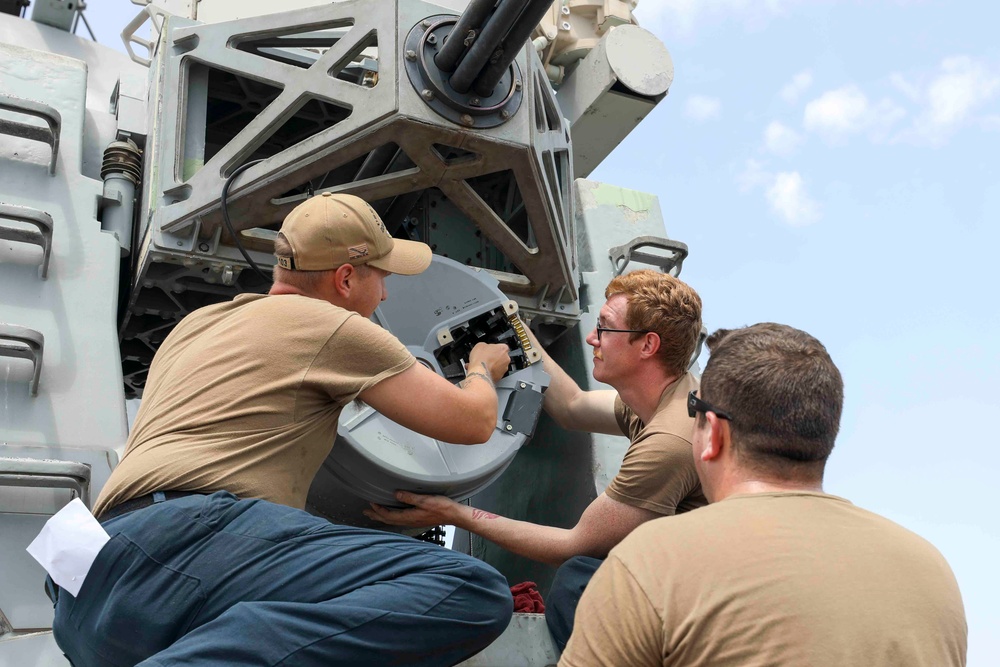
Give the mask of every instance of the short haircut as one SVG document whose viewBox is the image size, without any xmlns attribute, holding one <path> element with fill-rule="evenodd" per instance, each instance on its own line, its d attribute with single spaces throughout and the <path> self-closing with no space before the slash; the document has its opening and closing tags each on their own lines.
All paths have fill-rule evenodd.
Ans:
<svg viewBox="0 0 1000 667">
<path fill-rule="evenodd" d="M 730 425 L 734 450 L 740 463 L 756 471 L 783 480 L 822 480 L 824 465 L 831 452 L 838 433 L 843 404 L 843 380 L 825 347 L 814 336 L 782 324 L 762 323 L 740 329 L 715 331 L 706 341 L 711 354 L 702 377 L 699 395 L 707 402 L 733 416 Z M 699 423 L 706 419 L 702 413 Z"/>
<path fill-rule="evenodd" d="M 659 359 L 668 372 L 679 375 L 686 371 L 697 346 L 702 327 L 701 318 L 702 302 L 697 293 L 689 286 L 671 275 L 648 269 L 642 269 L 618 276 L 611 281 L 606 290 L 605 297 L 609 299 L 618 294 L 623 294 L 627 297 L 626 328 L 658 333 L 660 340 Z M 631 334 L 630 339 L 634 341 L 644 334 Z"/>
<path fill-rule="evenodd" d="M 276 264 L 273 268 L 273 276 L 275 281 L 294 286 L 306 292 L 312 292 L 327 274 L 333 273 L 337 269 L 313 271 L 291 270 Z M 276 257 L 282 257 L 293 258 L 293 253 L 291 246 L 283 234 L 279 232 L 275 238 L 274 247 L 274 253 Z M 358 265 L 354 267 L 364 277 L 371 269 L 366 265 Z"/>
</svg>

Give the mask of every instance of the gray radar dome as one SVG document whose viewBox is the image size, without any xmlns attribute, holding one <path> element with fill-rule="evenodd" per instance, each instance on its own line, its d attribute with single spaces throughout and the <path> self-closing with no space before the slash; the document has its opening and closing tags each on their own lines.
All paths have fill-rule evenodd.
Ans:
<svg viewBox="0 0 1000 667">
<path fill-rule="evenodd" d="M 511 364 L 506 375 L 497 383 L 498 420 L 492 437 L 481 445 L 455 445 L 424 436 L 402 426 L 358 400 L 342 410 L 337 441 L 312 484 L 306 508 L 344 524 L 386 526 L 369 522 L 361 513 L 369 501 L 398 507 L 393 494 L 398 489 L 448 496 L 461 502 L 482 490 L 500 476 L 533 432 L 542 407 L 542 394 L 550 379 L 543 369 L 540 352 L 529 340 L 517 312 L 517 305 L 500 291 L 497 280 L 486 271 L 471 268 L 442 256 L 435 256 L 428 270 L 416 276 L 391 276 L 385 280 L 389 298 L 376 309 L 373 319 L 399 339 L 421 363 L 454 383 L 463 380 L 469 352 L 478 342 L 503 343 L 510 347 Z M 427 404 L 427 410 L 435 411 L 436 405 Z M 419 402 L 420 395 L 407 398 Z"/>
</svg>

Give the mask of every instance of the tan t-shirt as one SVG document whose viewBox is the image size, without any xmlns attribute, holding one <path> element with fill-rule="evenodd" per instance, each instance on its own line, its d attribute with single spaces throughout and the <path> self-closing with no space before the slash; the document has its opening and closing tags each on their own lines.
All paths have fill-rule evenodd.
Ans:
<svg viewBox="0 0 1000 667">
<path fill-rule="evenodd" d="M 115 468 L 94 509 L 95 515 L 125 500 L 159 490 L 229 491 L 241 498 L 260 498 L 303 509 L 312 479 L 333 445 L 341 409 L 366 389 L 410 367 L 416 360 L 396 338 L 364 317 L 321 300 L 297 295 L 242 295 L 230 302 L 200 309 L 186 316 L 163 342 L 152 363 L 143 399 L 120 465 Z"/>
<path fill-rule="evenodd" d="M 561 667 L 619 666 L 808 667 L 952 667 L 966 664 L 967 629 L 959 587 L 946 561 L 930 543 L 895 523 L 836 497 L 819 493 L 787 492 L 735 496 L 685 515 L 644 523 L 616 547 L 588 585 L 577 609 L 574 632 L 559 663 Z"/>
<path fill-rule="evenodd" d="M 689 392 L 698 388 L 698 380 L 688 371 L 664 391 L 654 415 L 645 425 L 618 397 L 614 405 L 618 423 L 631 442 L 618 473 L 604 492 L 612 499 L 628 505 L 642 508 L 667 516 L 692 510 L 704 506 L 707 502 L 702 492 L 693 459 L 691 437 L 694 421 L 687 413 L 687 397 Z"/>
</svg>

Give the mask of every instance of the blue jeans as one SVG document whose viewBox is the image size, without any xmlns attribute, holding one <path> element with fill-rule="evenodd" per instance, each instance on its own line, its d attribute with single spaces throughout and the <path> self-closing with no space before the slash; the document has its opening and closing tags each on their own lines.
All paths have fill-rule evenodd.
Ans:
<svg viewBox="0 0 1000 667">
<path fill-rule="evenodd" d="M 488 565 L 470 557 L 400 535 L 332 524 L 306 512 L 260 500 L 239 500 L 227 492 L 205 496 L 190 496 L 159 503 L 106 521 L 103 525 L 111 537 L 92 566 L 78 597 L 58 589 L 53 630 L 58 644 L 76 667 L 200 665 L 205 667 L 247 665 L 450 665 L 477 653 L 506 629 L 512 614 L 512 598 L 505 578 Z"/>
<path fill-rule="evenodd" d="M 564 650 L 572 633 L 577 606 L 586 587 L 604 560 L 585 556 L 577 556 L 566 561 L 557 571 L 546 600 L 545 616 L 549 631 L 560 651 Z"/>
</svg>

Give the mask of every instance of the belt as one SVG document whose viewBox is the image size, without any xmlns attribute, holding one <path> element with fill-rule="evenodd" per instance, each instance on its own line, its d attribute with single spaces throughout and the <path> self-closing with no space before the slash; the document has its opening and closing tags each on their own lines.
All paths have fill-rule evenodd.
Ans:
<svg viewBox="0 0 1000 667">
<path fill-rule="evenodd" d="M 131 512 L 151 506 L 157 501 L 156 496 L 162 495 L 160 502 L 172 500 L 194 495 L 208 495 L 200 492 L 184 491 L 163 491 L 135 497 L 108 508 L 97 517 L 98 521 L 103 522 Z"/>
</svg>

